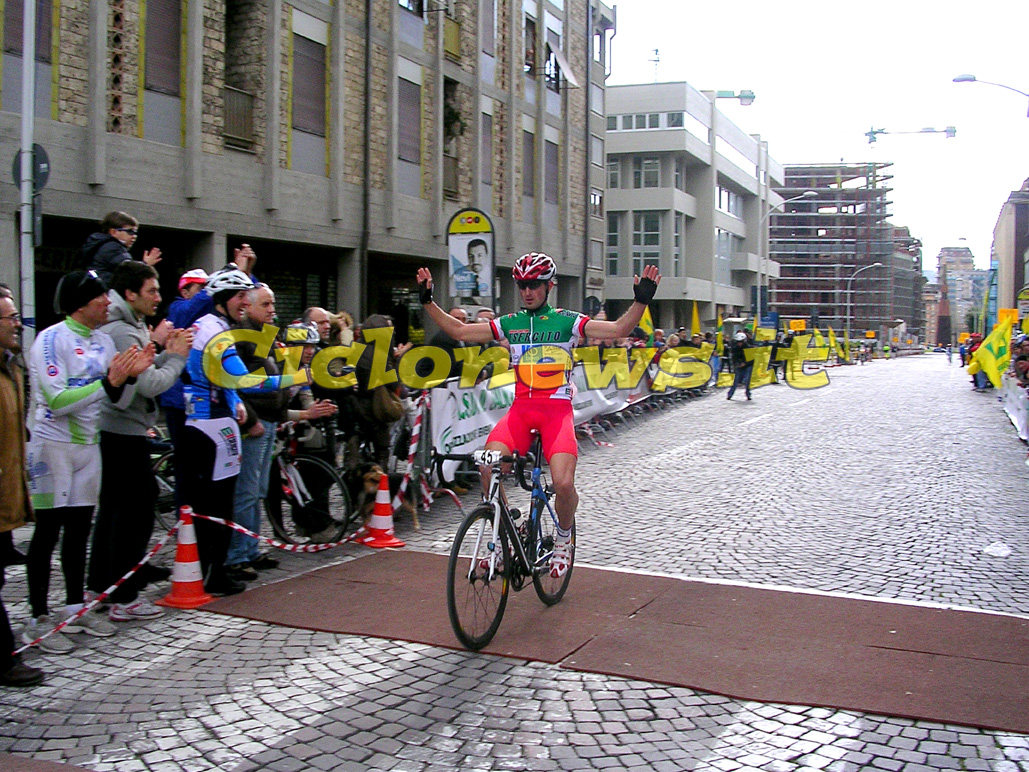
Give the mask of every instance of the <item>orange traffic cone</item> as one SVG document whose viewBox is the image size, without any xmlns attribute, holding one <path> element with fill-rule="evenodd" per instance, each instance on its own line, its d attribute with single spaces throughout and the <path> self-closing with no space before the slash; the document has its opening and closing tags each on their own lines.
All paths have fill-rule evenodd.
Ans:
<svg viewBox="0 0 1029 772">
<path fill-rule="evenodd" d="M 191 510 L 190 506 L 181 506 L 180 511 L 180 521 L 178 525 L 176 559 L 173 567 L 171 592 L 164 598 L 157 601 L 158 605 L 175 608 L 188 609 L 197 608 L 215 599 L 203 590 L 203 580 Z"/>
<path fill-rule="evenodd" d="M 390 497 L 388 476 L 384 473 L 381 477 L 372 514 L 368 522 L 363 535 L 356 538 L 357 542 L 373 548 L 404 547 L 405 543 L 394 536 L 393 510 Z"/>
</svg>

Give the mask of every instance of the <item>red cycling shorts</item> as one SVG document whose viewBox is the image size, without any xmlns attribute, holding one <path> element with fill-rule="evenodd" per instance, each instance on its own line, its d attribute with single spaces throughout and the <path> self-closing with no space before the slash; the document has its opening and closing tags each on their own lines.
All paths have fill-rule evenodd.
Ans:
<svg viewBox="0 0 1029 772">
<path fill-rule="evenodd" d="M 487 442 L 500 442 L 510 450 L 523 454 L 530 450 L 532 428 L 540 432 L 544 456 L 548 462 L 555 453 L 569 453 L 577 457 L 578 449 L 575 434 L 571 401 L 562 399 L 516 399 L 509 410 L 490 433 Z"/>
</svg>

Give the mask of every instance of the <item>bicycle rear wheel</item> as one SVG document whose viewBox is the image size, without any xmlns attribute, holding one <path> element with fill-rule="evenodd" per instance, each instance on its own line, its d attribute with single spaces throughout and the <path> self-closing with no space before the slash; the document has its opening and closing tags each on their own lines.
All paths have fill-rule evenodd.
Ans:
<svg viewBox="0 0 1029 772">
<path fill-rule="evenodd" d="M 511 556 L 506 535 L 501 528 L 500 544 L 494 542 L 493 529 L 494 512 L 492 507 L 484 504 L 471 511 L 460 526 L 455 537 L 450 555 L 447 578 L 447 595 L 448 611 L 452 627 L 458 640 L 469 649 L 478 650 L 487 645 L 499 628 L 507 602 L 509 591 L 508 573 L 511 569 Z"/>
<path fill-rule="evenodd" d="M 173 460 L 173 451 L 166 451 L 153 463 L 152 468 L 157 488 L 157 497 L 155 503 L 155 522 L 167 533 L 178 522 L 178 513 L 175 501 L 175 480 Z"/>
<path fill-rule="evenodd" d="M 283 541 L 296 544 L 337 542 L 342 538 L 351 521 L 353 510 L 347 490 L 338 472 L 321 459 L 307 456 L 296 456 L 288 463 L 280 464 L 278 458 L 274 461 L 265 508 L 267 518 L 277 536 Z"/>
<path fill-rule="evenodd" d="M 567 590 L 574 567 L 576 534 L 574 523 L 572 528 L 571 543 L 572 543 L 571 562 L 567 571 L 561 578 L 553 578 L 550 574 L 550 559 L 552 555 L 557 523 L 541 500 L 533 498 L 533 506 L 536 511 L 537 534 L 530 545 L 530 558 L 533 562 L 533 584 L 539 598 L 545 605 L 552 606 L 559 602 Z"/>
</svg>

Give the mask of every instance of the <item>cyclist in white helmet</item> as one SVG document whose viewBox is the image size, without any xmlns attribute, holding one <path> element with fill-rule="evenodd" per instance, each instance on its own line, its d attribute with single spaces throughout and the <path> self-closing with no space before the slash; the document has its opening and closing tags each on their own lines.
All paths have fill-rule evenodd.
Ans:
<svg viewBox="0 0 1029 772">
<path fill-rule="evenodd" d="M 574 547 L 571 537 L 578 501 L 574 482 L 577 454 L 571 403 L 572 391 L 568 378 L 572 348 L 588 338 L 610 339 L 626 337 L 639 323 L 660 282 L 660 276 L 655 266 L 645 266 L 642 277 L 634 277 L 634 301 L 622 316 L 614 321 L 596 320 L 577 312 L 554 308 L 547 302 L 557 271 L 554 260 L 541 251 L 521 255 L 512 270 L 523 311 L 480 322 L 464 323 L 449 315 L 432 300 L 432 276 L 427 268 L 418 269 L 417 280 L 421 287 L 420 299 L 428 314 L 438 326 L 454 339 L 472 343 L 506 342 L 510 344 L 511 363 L 516 375 L 516 394 L 514 404 L 489 435 L 486 447 L 509 454 L 514 451 L 524 454 L 529 450 L 532 429 L 540 433 L 556 496 L 555 507 L 559 520 L 550 576 L 562 578 L 571 565 Z"/>
</svg>

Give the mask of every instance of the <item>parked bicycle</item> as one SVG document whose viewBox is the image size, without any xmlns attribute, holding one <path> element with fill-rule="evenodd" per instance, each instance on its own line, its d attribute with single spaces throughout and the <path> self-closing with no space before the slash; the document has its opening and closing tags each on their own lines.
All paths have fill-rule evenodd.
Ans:
<svg viewBox="0 0 1029 772">
<path fill-rule="evenodd" d="M 558 518 L 550 502 L 553 492 L 542 470 L 542 451 L 540 438 L 537 434 L 528 455 L 503 456 L 499 451 L 480 450 L 470 454 L 449 454 L 436 456 L 437 465 L 446 460 L 466 461 L 490 469 L 489 491 L 483 503 L 470 512 L 458 528 L 450 554 L 447 577 L 447 600 L 449 617 L 456 636 L 469 649 L 478 650 L 487 645 L 499 629 L 511 586 L 518 592 L 530 579 L 540 600 L 547 605 L 558 604 L 568 588 L 574 563 L 561 578 L 550 577 L 550 564 Z M 502 481 L 513 478 L 531 494 L 527 516 L 509 507 Z M 572 537 L 574 561 L 575 531 Z"/>
<path fill-rule="evenodd" d="M 293 544 L 328 543 L 339 541 L 349 528 L 354 512 L 346 486 L 338 471 L 320 458 L 304 454 L 299 451 L 301 440 L 295 423 L 287 422 L 279 425 L 268 492 L 264 503 L 267 518 L 273 530 L 280 539 Z"/>
</svg>

